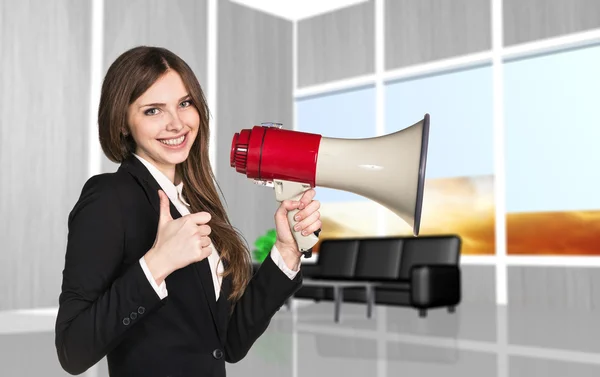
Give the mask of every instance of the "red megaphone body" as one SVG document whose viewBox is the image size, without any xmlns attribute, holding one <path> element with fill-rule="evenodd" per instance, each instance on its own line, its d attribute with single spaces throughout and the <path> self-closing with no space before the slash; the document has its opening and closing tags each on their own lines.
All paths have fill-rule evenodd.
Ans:
<svg viewBox="0 0 600 377">
<path fill-rule="evenodd" d="M 245 129 L 233 136 L 230 159 L 231 166 L 235 168 L 237 172 L 245 174 L 248 178 L 267 181 L 278 179 L 309 184 L 313 188 L 316 184 L 317 159 L 322 135 L 292 131 L 276 127 L 262 126 L 256 126 L 251 129 Z"/>
<path fill-rule="evenodd" d="M 271 123 L 243 130 L 234 135 L 231 146 L 230 165 L 238 172 L 259 183 L 274 186 L 277 201 L 289 199 L 298 200 L 305 190 L 317 186 L 343 190 L 366 197 L 386 207 L 412 226 L 414 235 L 418 235 L 421 217 L 429 128 L 429 116 L 427 113 L 422 120 L 402 130 L 383 136 L 361 139 L 327 138 L 317 134 L 282 129 L 280 125 Z M 292 230 L 301 250 L 310 249 L 319 239 L 303 239 L 301 234 Z M 298 211 L 289 211 L 288 218 L 293 228 L 293 215 Z"/>
</svg>

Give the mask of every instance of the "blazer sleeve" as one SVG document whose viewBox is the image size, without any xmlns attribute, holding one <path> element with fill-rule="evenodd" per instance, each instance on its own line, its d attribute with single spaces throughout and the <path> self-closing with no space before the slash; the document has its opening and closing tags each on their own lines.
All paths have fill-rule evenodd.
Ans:
<svg viewBox="0 0 600 377">
<path fill-rule="evenodd" d="M 243 359 L 257 339 L 264 333 L 270 323 L 271 319 L 289 297 L 302 287 L 302 272 L 298 273 L 294 279 L 290 279 L 275 263 L 271 258 L 267 256 L 249 283 L 244 293 L 237 303 L 229 320 L 226 341 L 224 346 L 225 362 L 235 363 Z"/>
<path fill-rule="evenodd" d="M 122 264 L 124 256 L 125 233 L 116 185 L 116 176 L 107 174 L 92 177 L 85 184 L 80 197 L 70 214 L 68 220 L 68 236 L 58 314 L 55 327 L 55 344 L 61 366 L 67 372 L 74 375 L 83 373 L 101 359 L 118 344 L 131 328 L 148 316 L 151 311 L 163 304 L 147 279 L 139 263 L 135 263 L 124 269 Z"/>
</svg>

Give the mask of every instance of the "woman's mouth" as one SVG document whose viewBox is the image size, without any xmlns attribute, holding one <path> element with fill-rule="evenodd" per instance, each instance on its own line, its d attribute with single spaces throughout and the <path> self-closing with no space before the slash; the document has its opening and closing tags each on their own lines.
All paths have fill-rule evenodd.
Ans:
<svg viewBox="0 0 600 377">
<path fill-rule="evenodd" d="M 186 134 L 181 136 L 177 138 L 163 139 L 158 139 L 159 142 L 170 148 L 177 148 L 182 147 L 187 139 L 187 132 Z"/>
</svg>

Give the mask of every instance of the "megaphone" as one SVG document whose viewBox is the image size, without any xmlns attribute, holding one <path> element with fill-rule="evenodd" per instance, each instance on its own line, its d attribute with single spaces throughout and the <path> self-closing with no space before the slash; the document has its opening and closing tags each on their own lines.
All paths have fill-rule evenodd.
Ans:
<svg viewBox="0 0 600 377">
<path fill-rule="evenodd" d="M 230 165 L 256 183 L 274 188 L 277 201 L 298 200 L 306 190 L 317 186 L 342 190 L 357 194 L 374 201 L 389 209 L 412 227 L 414 236 L 419 235 L 429 132 L 429 113 L 422 120 L 400 131 L 382 136 L 362 139 L 330 138 L 317 134 L 283 129 L 280 123 L 263 123 L 250 129 L 244 129 L 234 135 L 231 146 Z M 312 247 L 319 241 L 316 234 L 305 236 L 293 230 L 295 224 L 294 217 L 298 210 L 287 212 L 292 232 L 301 252 L 308 258 Z"/>
</svg>

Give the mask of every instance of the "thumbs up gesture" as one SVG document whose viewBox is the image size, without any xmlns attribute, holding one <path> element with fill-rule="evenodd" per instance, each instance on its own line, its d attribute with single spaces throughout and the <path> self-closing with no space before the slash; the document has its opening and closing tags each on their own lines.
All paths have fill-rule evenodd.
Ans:
<svg viewBox="0 0 600 377">
<path fill-rule="evenodd" d="M 209 237 L 211 229 L 208 223 L 212 216 L 206 212 L 193 213 L 174 220 L 170 213 L 170 203 L 168 197 L 163 191 L 159 189 L 160 205 L 160 213 L 156 238 L 153 246 L 144 257 L 150 271 L 159 285 L 169 274 L 192 263 L 200 261 L 212 254 L 212 243 Z"/>
</svg>

